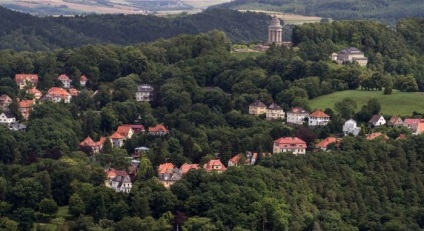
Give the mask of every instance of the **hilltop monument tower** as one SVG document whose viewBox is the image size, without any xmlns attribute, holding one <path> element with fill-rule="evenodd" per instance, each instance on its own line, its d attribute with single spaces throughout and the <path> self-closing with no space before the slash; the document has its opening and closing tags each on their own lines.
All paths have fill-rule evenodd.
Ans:
<svg viewBox="0 0 424 231">
<path fill-rule="evenodd" d="M 280 21 L 276 14 L 274 14 L 274 16 L 272 18 L 271 23 L 268 27 L 268 42 L 266 42 L 270 45 L 274 43 L 277 45 L 281 45 L 282 43 L 282 34 L 283 28 L 280 23 Z"/>
</svg>

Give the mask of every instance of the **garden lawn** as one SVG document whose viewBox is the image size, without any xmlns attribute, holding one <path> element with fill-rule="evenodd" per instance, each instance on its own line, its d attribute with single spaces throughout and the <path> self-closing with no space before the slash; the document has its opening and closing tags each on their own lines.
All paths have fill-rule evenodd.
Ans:
<svg viewBox="0 0 424 231">
<path fill-rule="evenodd" d="M 382 108 L 381 111 L 383 115 L 399 115 L 403 116 L 412 115 L 413 111 L 420 112 L 424 112 L 424 93 L 420 92 L 402 92 L 395 90 L 389 95 L 384 95 L 382 91 L 375 91 L 353 90 L 347 90 L 345 91 L 337 92 L 330 94 L 321 96 L 313 99 L 309 101 L 310 107 L 313 109 L 318 108 L 323 109 L 330 108 L 334 110 L 334 104 L 344 98 L 350 98 L 356 101 L 358 106 L 357 111 L 361 109 L 362 105 L 366 104 L 369 99 L 375 98 L 379 100 Z"/>
</svg>

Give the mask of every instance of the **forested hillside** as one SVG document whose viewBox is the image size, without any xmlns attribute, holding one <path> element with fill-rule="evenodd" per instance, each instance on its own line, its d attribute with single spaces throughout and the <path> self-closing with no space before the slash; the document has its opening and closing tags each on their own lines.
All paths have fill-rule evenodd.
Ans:
<svg viewBox="0 0 424 231">
<path fill-rule="evenodd" d="M 261 9 L 307 15 L 316 15 L 316 16 L 332 18 L 337 20 L 350 19 L 361 19 L 378 20 L 393 24 L 399 20 L 399 19 L 411 17 L 424 17 L 424 5 L 421 0 L 343 0 L 322 0 L 318 1 L 312 0 L 236 0 L 229 3 L 224 3 L 213 7 L 232 9 Z"/>
<path fill-rule="evenodd" d="M 228 10 L 210 10 L 194 15 L 181 15 L 173 18 L 139 15 L 96 15 L 69 17 L 49 17 L 41 18 L 16 12 L 0 7 L 0 49 L 12 49 L 18 51 L 23 50 L 32 51 L 74 47 L 88 44 L 111 43 L 125 45 L 152 41 L 162 38 L 168 38 L 180 34 L 195 34 L 216 29 L 224 31 L 233 42 L 247 42 L 256 41 L 261 42 L 266 40 L 267 28 L 270 17 L 264 14 L 259 14 L 251 12 L 244 13 Z"/>
<path fill-rule="evenodd" d="M 296 48 L 272 46 L 265 52 L 253 57 L 240 58 L 231 52 L 231 40 L 224 32 L 216 30 L 195 35 L 181 35 L 148 43 L 124 46 L 99 44 L 37 52 L 0 50 L 0 95 L 7 94 L 13 101 L 8 108 L 10 113 L 27 126 L 26 131 L 14 131 L 0 125 L 0 229 L 9 230 L 86 230 L 131 230 L 164 231 L 172 228 L 187 231 L 214 230 L 418 230 L 424 228 L 424 194 L 423 175 L 424 135 L 413 135 L 409 127 L 367 126 L 370 118 L 381 111 L 379 100 L 371 99 L 361 106 L 351 99 L 340 99 L 333 109 L 322 108 L 332 119 L 326 126 L 287 125 L 283 119 L 267 120 L 264 115 L 256 116 L 248 114 L 249 105 L 257 99 L 268 105 L 275 102 L 286 111 L 297 105 L 311 111 L 308 100 L 329 93 L 348 89 L 360 91 L 377 91 L 381 94 L 391 94 L 392 89 L 408 92 L 423 90 L 423 56 L 419 49 L 421 42 L 415 39 L 423 36 L 422 20 L 409 19 L 399 22 L 399 31 L 394 31 L 379 23 L 352 21 L 295 26 L 293 33 Z M 19 90 L 13 77 L 20 73 L 36 73 L 39 77 L 37 88 L 43 93 L 52 87 L 62 86 L 57 79 L 60 74 L 68 74 L 79 93 L 68 103 L 41 100 L 34 105 L 27 121 L 20 114 L 18 101 L 36 97 L 25 89 Z M 248 151 L 258 153 L 255 166 L 229 167 L 225 173 L 213 174 L 202 169 L 190 171 L 167 190 L 158 180 L 158 166 L 166 162 L 179 166 L 185 163 L 196 163 L 200 166 L 216 158 L 226 165 L 231 157 Z M 135 148 L 142 145 L 151 149 L 137 157 L 140 162 L 130 193 L 118 193 L 105 186 L 105 169 L 127 170 Z M 262 156 L 273 151 L 273 140 L 294 136 L 305 141 L 308 147 L 306 155 L 296 156 L 289 153 Z M 340 65 L 330 60 L 329 55 L 347 46 L 358 46 L 369 58 L 368 66 L 363 67 L 354 62 Z M 340 135 L 345 121 L 354 118 L 361 130 L 357 137 L 347 136 L 329 146 L 325 153 L 314 147 L 317 142 L 331 136 Z M 122 147 L 113 147 L 110 139 L 120 124 L 142 125 L 147 129 L 125 140 Z M 148 84 L 154 87 L 156 96 L 152 102 L 137 102 L 135 96 L 139 84 Z M 98 153 L 79 147 L 80 142 L 89 136 L 96 141 L 106 137 L 104 145 Z M 161 136 L 149 133 L 149 128 L 162 123 L 170 132 Z M 409 117 L 424 119 L 423 109 L 411 107 Z M 366 134 L 380 131 L 382 137 L 367 141 Z M 89 78 L 86 86 L 79 85 L 81 74 Z"/>
</svg>

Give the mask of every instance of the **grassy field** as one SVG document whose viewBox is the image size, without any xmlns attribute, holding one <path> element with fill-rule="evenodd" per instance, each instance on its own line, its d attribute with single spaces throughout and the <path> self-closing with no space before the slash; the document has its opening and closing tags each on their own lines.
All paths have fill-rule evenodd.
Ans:
<svg viewBox="0 0 424 231">
<path fill-rule="evenodd" d="M 311 108 L 319 108 L 323 109 L 328 108 L 334 108 L 335 102 L 339 101 L 346 97 L 353 99 L 357 102 L 358 106 L 357 110 L 359 111 L 361 109 L 362 105 L 366 104 L 369 99 L 374 98 L 378 99 L 380 101 L 382 108 L 381 113 L 388 115 L 400 115 L 404 116 L 411 115 L 413 111 L 422 112 L 424 111 L 424 93 L 418 92 L 410 93 L 402 92 L 394 90 L 391 95 L 384 95 L 382 91 L 373 91 L 351 90 L 347 90 L 326 95 L 318 97 L 314 99 L 310 100 L 310 104 Z"/>
<path fill-rule="evenodd" d="M 311 23 L 320 22 L 321 18 L 322 17 L 308 16 L 294 14 L 284 13 L 274 11 L 260 10 L 238 10 L 243 12 L 247 11 L 260 12 L 265 13 L 271 15 L 277 15 L 278 18 L 284 21 L 285 24 L 294 24 L 294 25 L 306 23 Z"/>
</svg>

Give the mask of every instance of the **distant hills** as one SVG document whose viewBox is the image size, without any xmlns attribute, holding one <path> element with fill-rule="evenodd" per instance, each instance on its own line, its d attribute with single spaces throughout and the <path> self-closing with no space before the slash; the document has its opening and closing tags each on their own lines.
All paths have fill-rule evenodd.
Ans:
<svg viewBox="0 0 424 231">
<path fill-rule="evenodd" d="M 216 29 L 224 31 L 231 40 L 235 43 L 256 41 L 261 42 L 266 40 L 267 32 L 267 26 L 270 18 L 267 14 L 248 12 L 244 13 L 236 11 L 221 9 L 214 9 L 191 15 L 181 15 L 169 18 L 146 15 L 94 15 L 70 17 L 38 17 L 13 11 L 0 6 L 0 49 L 26 50 L 31 51 L 81 46 L 87 44 L 109 43 L 125 45 L 153 41 L 162 38 L 169 38 L 182 33 L 189 34 L 195 34 Z"/>
<path fill-rule="evenodd" d="M 249 10 L 249 9 L 278 11 L 298 14 L 309 15 L 331 18 L 336 20 L 349 19 L 366 19 L 382 21 L 393 24 L 402 18 L 415 17 L 424 17 L 424 4 L 422 0 L 318 0 L 320 1 L 312 0 L 234 0 L 234 1 L 214 6 L 214 8 L 237 9 Z"/>
</svg>

